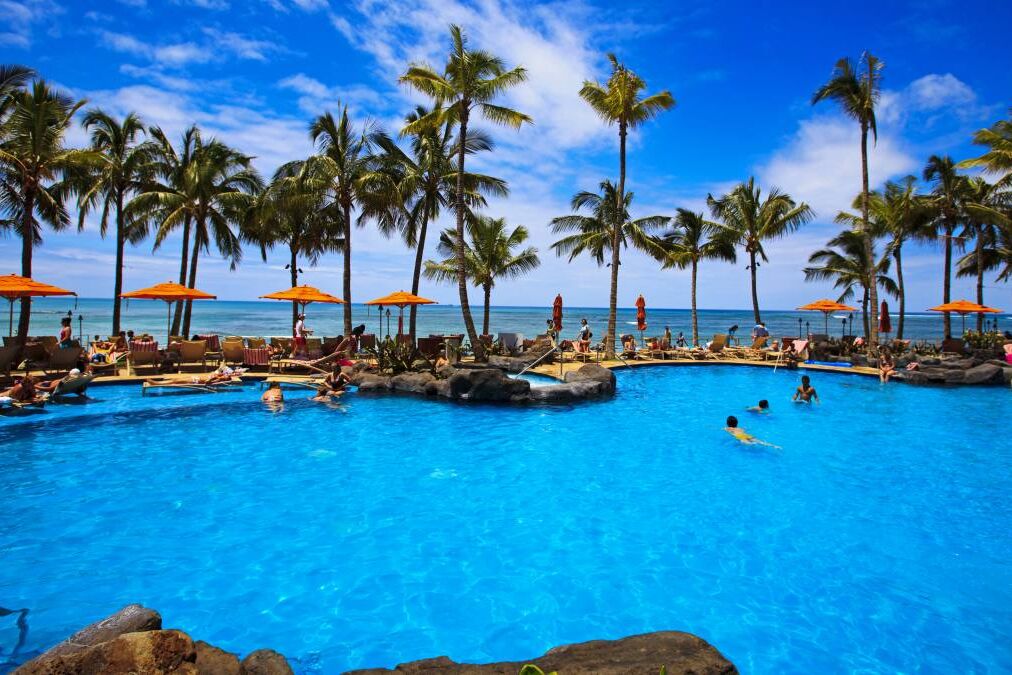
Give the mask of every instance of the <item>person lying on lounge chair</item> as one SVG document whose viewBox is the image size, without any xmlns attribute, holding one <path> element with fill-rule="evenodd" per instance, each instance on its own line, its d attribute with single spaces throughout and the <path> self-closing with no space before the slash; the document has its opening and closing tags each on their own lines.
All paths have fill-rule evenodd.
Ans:
<svg viewBox="0 0 1012 675">
<path fill-rule="evenodd" d="M 28 374 L 7 391 L 0 391 L 0 398 L 7 399 L 16 403 L 29 404 L 44 401 L 48 398 L 48 393 L 42 392 L 37 389 L 37 383 L 34 377 Z"/>
<path fill-rule="evenodd" d="M 172 377 L 151 378 L 147 381 L 161 385 L 194 385 L 209 386 L 231 382 L 236 375 L 236 371 L 226 366 L 222 366 L 221 368 L 207 375 L 202 376 Z"/>
<path fill-rule="evenodd" d="M 44 382 L 39 382 L 35 386 L 38 391 L 55 395 L 61 393 L 71 392 L 80 395 L 84 395 L 88 383 L 92 378 L 92 368 L 88 364 L 84 373 L 80 370 L 76 368 L 69 371 L 68 375 L 62 378 Z M 81 380 L 87 380 L 87 382 L 81 382 Z"/>
</svg>

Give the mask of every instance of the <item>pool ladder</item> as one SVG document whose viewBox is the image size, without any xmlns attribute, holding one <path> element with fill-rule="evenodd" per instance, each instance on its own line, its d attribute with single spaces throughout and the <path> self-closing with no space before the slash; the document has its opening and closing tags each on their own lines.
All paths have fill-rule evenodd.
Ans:
<svg viewBox="0 0 1012 675">
<path fill-rule="evenodd" d="M 530 364 L 522 369 L 517 375 L 519 376 L 522 375 L 532 368 L 536 366 L 543 360 L 550 355 L 559 350 L 561 355 L 560 347 L 555 346 L 550 350 Z"/>
</svg>

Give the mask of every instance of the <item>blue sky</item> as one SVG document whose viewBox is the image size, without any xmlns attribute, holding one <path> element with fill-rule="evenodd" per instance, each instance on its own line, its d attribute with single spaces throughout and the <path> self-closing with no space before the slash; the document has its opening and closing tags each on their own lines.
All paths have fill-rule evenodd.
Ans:
<svg viewBox="0 0 1012 675">
<path fill-rule="evenodd" d="M 609 50 L 645 78 L 651 91 L 669 89 L 679 106 L 634 133 L 629 152 L 629 188 L 635 192 L 634 215 L 669 214 L 681 206 L 702 210 L 707 193 L 721 193 L 750 175 L 812 205 L 819 217 L 794 236 L 767 247 L 771 260 L 760 268 L 760 301 L 767 308 L 789 308 L 834 292 L 826 286 L 802 282 L 807 256 L 838 230 L 831 220 L 860 187 L 857 129 L 830 105 L 809 106 L 810 94 L 827 78 L 836 59 L 870 49 L 886 63 L 879 140 L 871 155 L 872 183 L 919 172 L 930 153 L 948 153 L 959 159 L 972 155 L 971 132 L 1005 115 L 1012 90 L 1012 50 L 1007 39 L 1012 4 L 999 2 L 714 2 L 535 3 L 506 0 L 406 0 L 399 2 L 316 0 L 22 0 L 0 0 L 0 60 L 33 66 L 48 80 L 117 115 L 132 111 L 176 136 L 192 122 L 255 157 L 265 177 L 281 162 L 309 154 L 309 119 L 346 102 L 356 120 L 373 120 L 394 132 L 417 98 L 395 80 L 411 60 L 442 65 L 448 45 L 447 24 L 462 24 L 473 43 L 529 70 L 529 81 L 505 100 L 533 117 L 536 124 L 519 132 L 494 130 L 499 147 L 473 165 L 510 180 L 511 197 L 491 204 L 487 212 L 527 226 L 542 255 L 542 267 L 528 278 L 497 287 L 492 301 L 499 304 L 546 304 L 560 290 L 572 305 L 606 305 L 608 273 L 587 260 L 568 264 L 550 252 L 549 219 L 567 213 L 570 195 L 617 175 L 616 130 L 603 126 L 576 94 L 583 79 L 606 79 Z M 83 233 L 48 234 L 36 257 L 36 276 L 71 287 L 88 296 L 109 296 L 112 288 L 112 242 L 100 238 L 92 221 Z M 412 256 L 397 239 L 387 240 L 368 226 L 356 231 L 353 296 L 357 302 L 409 285 Z M 215 257 L 205 259 L 197 286 L 231 299 L 246 299 L 287 286 L 282 254 L 263 263 L 251 249 L 236 273 Z M 629 306 L 641 291 L 653 306 L 686 307 L 689 301 L 687 272 L 663 271 L 640 254 L 628 253 L 623 264 L 619 302 Z M 706 265 L 701 271 L 699 296 L 702 307 L 748 307 L 748 272 L 741 263 Z M 908 309 L 921 310 L 940 300 L 940 249 L 925 244 L 907 254 Z M 171 238 L 155 253 L 149 241 L 128 251 L 127 289 L 175 277 L 178 240 Z M 339 289 L 340 260 L 330 255 L 302 279 L 329 290 Z M 0 243 L 0 269 L 17 272 L 18 242 L 8 238 Z M 988 280 L 988 301 L 1011 306 L 1009 288 Z M 424 294 L 451 303 L 456 289 L 429 283 Z M 970 283 L 959 281 L 956 296 L 971 296 Z M 75 128 L 70 142 L 84 144 L 85 132 Z"/>
</svg>

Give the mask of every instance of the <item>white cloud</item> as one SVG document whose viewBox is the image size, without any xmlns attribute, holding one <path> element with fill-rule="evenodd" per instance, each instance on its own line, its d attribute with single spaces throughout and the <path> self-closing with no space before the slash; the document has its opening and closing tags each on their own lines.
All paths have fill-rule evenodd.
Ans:
<svg viewBox="0 0 1012 675">
<path fill-rule="evenodd" d="M 33 35 L 33 29 L 38 25 L 54 25 L 54 19 L 65 12 L 64 8 L 52 0 L 0 0 L 0 17 L 4 17 L 0 23 L 0 45 L 27 49 L 31 47 Z"/>
<path fill-rule="evenodd" d="M 282 46 L 270 41 L 251 38 L 235 32 L 222 31 L 214 28 L 204 28 L 202 32 L 204 37 L 200 43 L 189 41 L 158 45 L 145 42 L 132 35 L 105 30 L 98 32 L 103 45 L 117 52 L 126 53 L 143 58 L 157 65 L 176 68 L 196 63 L 204 63 L 219 59 L 226 54 L 240 59 L 264 61 L 270 53 L 285 51 Z"/>
<path fill-rule="evenodd" d="M 913 108 L 920 110 L 937 110 L 941 108 L 960 106 L 974 106 L 977 101 L 977 95 L 970 87 L 950 73 L 945 74 L 929 74 L 911 82 L 906 89 L 907 99 Z"/>
<path fill-rule="evenodd" d="M 385 105 L 385 98 L 373 88 L 363 85 L 339 86 L 328 86 L 318 80 L 302 73 L 281 80 L 278 84 L 281 88 L 294 91 L 299 94 L 298 106 L 309 115 L 317 115 L 326 110 L 335 110 L 341 105 L 348 105 L 352 113 L 366 112 L 372 110 L 382 109 Z"/>
</svg>

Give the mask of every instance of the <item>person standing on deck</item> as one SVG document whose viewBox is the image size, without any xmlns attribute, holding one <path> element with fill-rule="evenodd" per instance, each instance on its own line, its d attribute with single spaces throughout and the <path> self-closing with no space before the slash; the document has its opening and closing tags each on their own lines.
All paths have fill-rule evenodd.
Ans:
<svg viewBox="0 0 1012 675">
<path fill-rule="evenodd" d="M 292 358 L 296 358 L 308 355 L 306 337 L 313 332 L 305 327 L 305 314 L 299 314 L 294 329 Z"/>
</svg>

